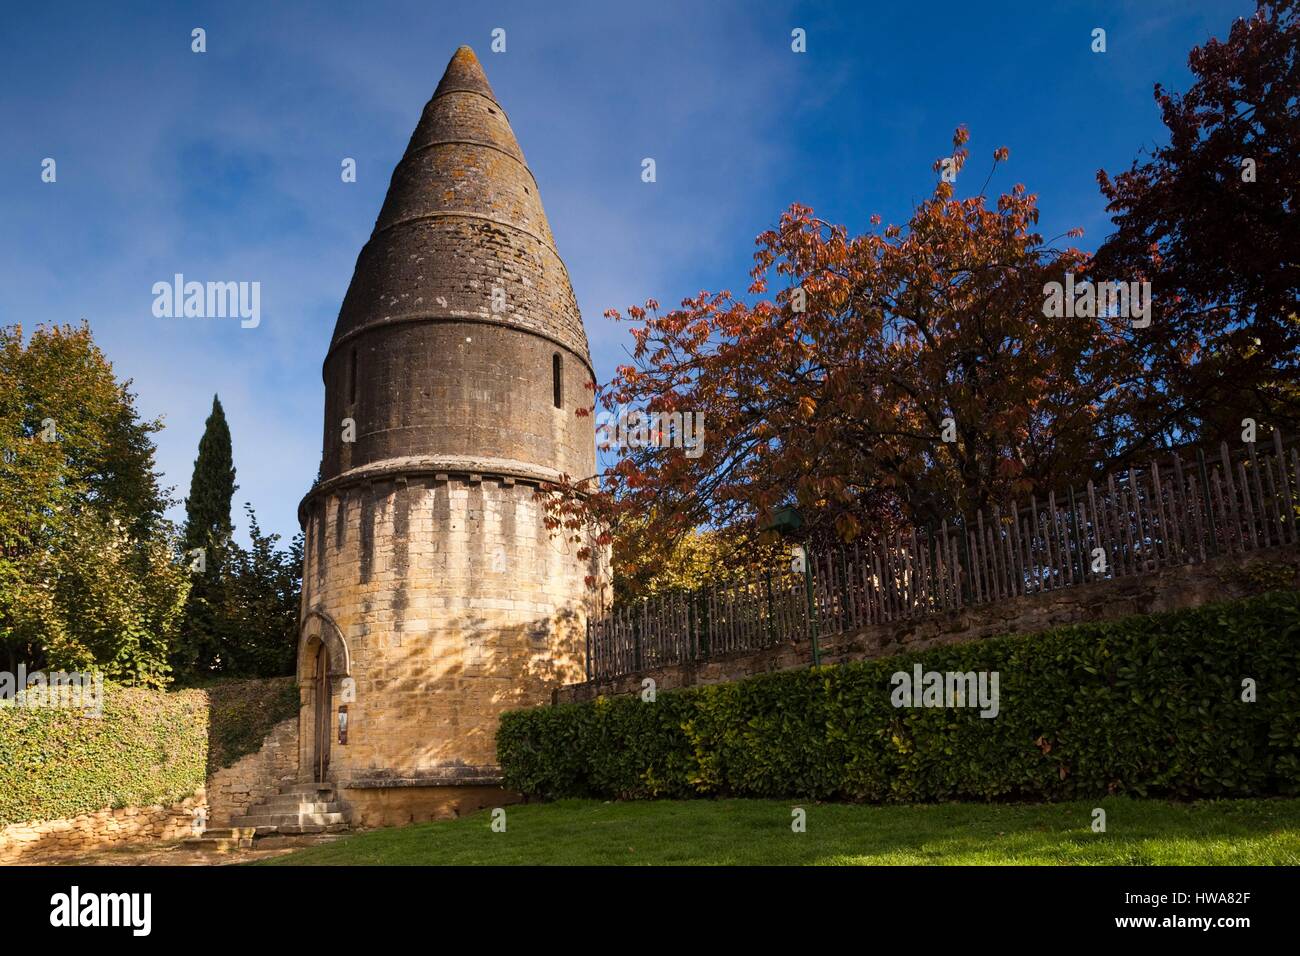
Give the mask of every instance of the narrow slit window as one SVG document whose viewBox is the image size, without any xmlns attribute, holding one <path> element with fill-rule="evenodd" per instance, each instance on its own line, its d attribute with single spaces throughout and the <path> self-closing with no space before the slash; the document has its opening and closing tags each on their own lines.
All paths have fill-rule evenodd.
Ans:
<svg viewBox="0 0 1300 956">
<path fill-rule="evenodd" d="M 357 397 L 357 365 L 358 361 L 357 350 L 353 347 L 350 354 L 349 383 L 349 404 L 355 404 Z"/>
<path fill-rule="evenodd" d="M 563 408 L 562 395 L 562 359 L 559 353 L 555 353 L 552 360 L 553 382 L 553 403 L 556 408 Z"/>
</svg>

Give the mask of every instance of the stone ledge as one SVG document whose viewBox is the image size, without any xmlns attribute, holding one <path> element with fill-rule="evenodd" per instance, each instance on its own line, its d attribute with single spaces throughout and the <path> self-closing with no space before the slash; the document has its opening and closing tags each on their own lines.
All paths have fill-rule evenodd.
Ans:
<svg viewBox="0 0 1300 956">
<path fill-rule="evenodd" d="M 503 778 L 499 767 L 489 766 L 460 766 L 416 771 L 376 770 L 337 784 L 340 788 L 357 789 L 375 789 L 440 786 L 496 786 L 501 784 Z"/>
<path fill-rule="evenodd" d="M 438 455 L 434 456 L 411 456 L 381 460 L 356 467 L 323 481 L 308 492 L 298 506 L 299 522 L 304 522 L 309 504 L 317 497 L 359 484 L 389 479 L 402 480 L 416 476 L 432 477 L 436 480 L 446 480 L 450 477 L 470 481 L 476 476 L 479 483 L 485 478 L 497 479 L 512 486 L 518 482 L 527 485 L 555 484 L 563 481 L 563 475 L 554 469 L 513 459 Z"/>
</svg>

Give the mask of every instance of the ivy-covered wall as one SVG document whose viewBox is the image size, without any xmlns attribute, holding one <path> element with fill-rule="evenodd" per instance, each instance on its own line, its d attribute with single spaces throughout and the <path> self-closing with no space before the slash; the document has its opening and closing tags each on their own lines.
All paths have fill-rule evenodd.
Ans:
<svg viewBox="0 0 1300 956">
<path fill-rule="evenodd" d="M 206 688 L 209 704 L 210 724 L 208 761 L 210 774 L 218 769 L 232 765 L 240 758 L 257 750 L 267 735 L 276 724 L 298 713 L 300 696 L 293 677 L 226 681 Z"/>
<path fill-rule="evenodd" d="M 172 692 L 104 684 L 103 717 L 85 716 L 71 709 L 0 707 L 0 825 L 62 818 L 103 809 L 176 802 L 203 786 L 210 767 L 214 770 L 257 748 L 272 726 L 297 711 L 297 693 L 291 678 L 234 682 Z"/>
</svg>

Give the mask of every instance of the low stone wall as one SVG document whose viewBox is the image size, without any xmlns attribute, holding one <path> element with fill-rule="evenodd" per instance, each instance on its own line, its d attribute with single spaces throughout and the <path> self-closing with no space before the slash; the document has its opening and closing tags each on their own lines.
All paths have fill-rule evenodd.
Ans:
<svg viewBox="0 0 1300 956">
<path fill-rule="evenodd" d="M 228 827 L 232 818 L 246 813 L 249 807 L 276 793 L 281 785 L 296 782 L 298 770 L 298 717 L 294 716 L 276 724 L 256 752 L 247 755 L 232 765 L 217 771 L 207 779 L 208 828 Z"/>
<path fill-rule="evenodd" d="M 824 637 L 820 643 L 822 664 L 828 664 L 882 657 L 1013 633 L 1031 633 L 1073 624 L 1174 610 L 1281 589 L 1300 589 L 1300 549 L 1288 546 L 1217 558 L 1202 564 L 1166 568 L 1141 575 L 1082 585 L 918 618 L 868 626 L 849 633 Z M 813 660 L 809 642 L 785 642 L 758 650 L 742 651 L 705 660 L 649 669 L 636 674 L 562 687 L 553 694 L 554 703 L 584 702 L 603 696 L 641 693 L 644 678 L 653 678 L 657 690 L 730 682 L 757 674 L 809 666 Z"/>
<path fill-rule="evenodd" d="M 194 794 L 175 804 L 100 810 L 70 818 L 13 824 L 0 828 L 0 864 L 29 863 L 103 849 L 111 849 L 145 842 L 182 840 L 192 835 L 194 817 L 201 812 L 206 813 L 205 791 L 200 787 Z"/>
<path fill-rule="evenodd" d="M 520 802 L 523 796 L 496 786 L 387 786 L 369 788 L 343 787 L 339 795 L 349 808 L 352 826 L 364 828 L 395 826 L 432 820 L 452 819 L 484 809 L 500 807 Z"/>
</svg>

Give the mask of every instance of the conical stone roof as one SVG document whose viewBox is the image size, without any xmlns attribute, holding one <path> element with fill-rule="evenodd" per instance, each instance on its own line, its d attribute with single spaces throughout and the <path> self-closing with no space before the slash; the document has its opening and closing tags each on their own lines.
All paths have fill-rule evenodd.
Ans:
<svg viewBox="0 0 1300 956">
<path fill-rule="evenodd" d="M 471 47 L 457 49 L 424 112 L 397 167 L 370 239 L 361 251 L 335 327 L 331 350 L 373 328 L 404 322 L 464 319 L 489 322 L 526 329 L 568 347 L 590 367 L 587 340 L 568 275 L 556 249 L 535 182 L 509 124 Z M 493 288 L 504 290 L 504 309 L 493 298 Z"/>
</svg>

